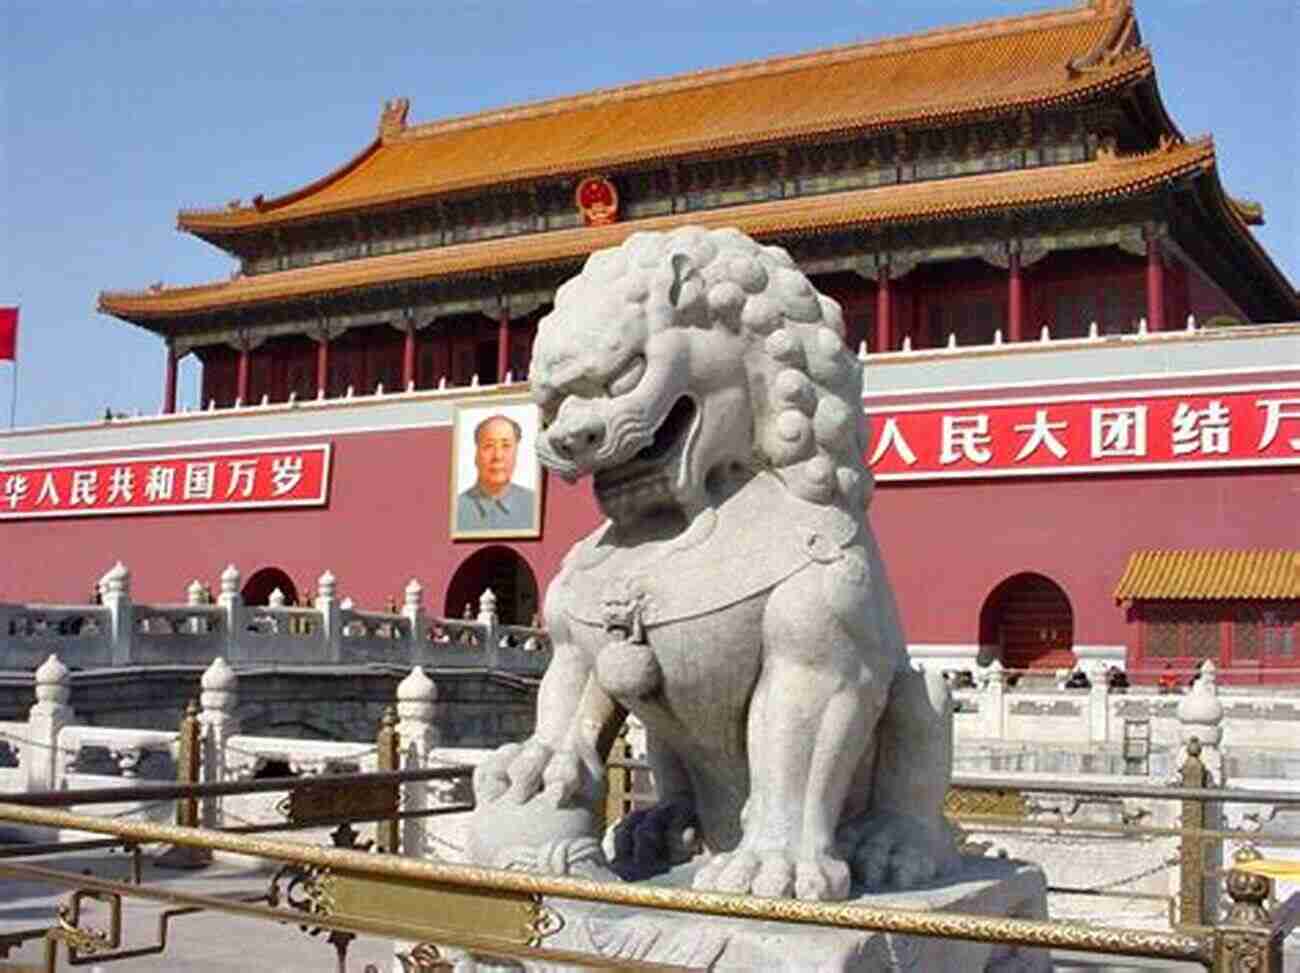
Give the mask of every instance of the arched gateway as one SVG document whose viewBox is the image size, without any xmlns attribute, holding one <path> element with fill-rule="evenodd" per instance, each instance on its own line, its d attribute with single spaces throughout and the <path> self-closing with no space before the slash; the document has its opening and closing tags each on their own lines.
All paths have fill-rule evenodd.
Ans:
<svg viewBox="0 0 1300 973">
<path fill-rule="evenodd" d="M 255 606 L 267 606 L 271 594 L 278 589 L 283 594 L 287 605 L 297 605 L 298 597 L 296 586 L 288 574 L 281 569 L 274 567 L 266 567 L 258 570 L 252 574 L 244 585 L 241 593 L 245 604 Z"/>
<path fill-rule="evenodd" d="M 1011 669 L 1051 669 L 1073 665 L 1073 610 L 1064 589 L 1047 577 L 1030 571 L 1011 576 L 996 586 L 986 599 L 980 613 L 980 643 L 984 651 L 996 656 L 1005 667 Z"/>
<path fill-rule="evenodd" d="M 468 604 L 472 614 L 477 614 L 479 598 L 484 590 L 490 588 L 496 596 L 498 617 L 503 623 L 526 625 L 531 623 L 536 613 L 540 610 L 536 577 L 528 564 L 517 552 L 506 546 L 494 545 L 478 550 L 459 566 L 448 585 L 444 614 L 451 618 L 461 618 Z"/>
</svg>

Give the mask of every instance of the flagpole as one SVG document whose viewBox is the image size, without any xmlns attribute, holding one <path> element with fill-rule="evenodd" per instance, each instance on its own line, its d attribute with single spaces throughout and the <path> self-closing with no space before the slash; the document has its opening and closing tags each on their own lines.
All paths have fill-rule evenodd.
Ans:
<svg viewBox="0 0 1300 973">
<path fill-rule="evenodd" d="M 15 428 L 16 418 L 16 410 L 18 383 L 17 324 L 15 321 L 14 345 L 12 362 L 13 366 L 11 396 L 10 423 L 9 427 L 11 431 Z M 18 299 L 15 305 L 16 310 L 22 307 L 22 297 L 21 292 L 16 295 Z"/>
</svg>

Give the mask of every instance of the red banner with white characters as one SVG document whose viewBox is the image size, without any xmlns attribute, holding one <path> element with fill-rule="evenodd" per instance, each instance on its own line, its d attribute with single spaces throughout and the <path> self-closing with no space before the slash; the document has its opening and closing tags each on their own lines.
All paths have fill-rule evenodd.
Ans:
<svg viewBox="0 0 1300 973">
<path fill-rule="evenodd" d="M 865 406 L 872 427 L 867 461 L 880 481 L 1155 471 L 1159 470 L 1300 464 L 1300 383 L 1242 386 L 1030 398 L 974 400 L 941 404 Z"/>
<path fill-rule="evenodd" d="M 129 457 L 46 464 L 0 464 L 0 519 L 13 519 L 323 505 L 327 499 L 330 445 L 318 445 Z"/>
</svg>

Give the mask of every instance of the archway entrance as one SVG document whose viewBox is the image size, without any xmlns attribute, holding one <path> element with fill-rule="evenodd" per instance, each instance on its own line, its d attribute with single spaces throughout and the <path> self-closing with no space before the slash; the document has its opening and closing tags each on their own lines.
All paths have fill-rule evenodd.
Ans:
<svg viewBox="0 0 1300 973">
<path fill-rule="evenodd" d="M 536 578 L 526 561 L 514 550 L 506 546 L 494 545 L 479 550 L 464 561 L 456 571 L 448 585 L 444 617 L 461 618 L 468 604 L 472 614 L 477 615 L 480 594 L 489 587 L 496 596 L 498 616 L 502 623 L 524 625 L 530 624 L 535 614 L 540 610 Z"/>
<path fill-rule="evenodd" d="M 982 646 L 996 646 L 996 653 L 1003 666 L 1010 669 L 1054 669 L 1073 665 L 1073 614 L 1069 600 L 1062 588 L 1049 578 L 1039 574 L 1026 572 L 1008 578 L 995 587 L 986 600 L 980 614 L 980 642 Z"/>
<path fill-rule="evenodd" d="M 298 597 L 296 587 L 288 574 L 279 568 L 269 567 L 260 569 L 253 574 L 244 585 L 241 592 L 245 605 L 266 606 L 273 591 L 279 589 L 284 596 L 286 605 L 296 605 Z"/>
</svg>

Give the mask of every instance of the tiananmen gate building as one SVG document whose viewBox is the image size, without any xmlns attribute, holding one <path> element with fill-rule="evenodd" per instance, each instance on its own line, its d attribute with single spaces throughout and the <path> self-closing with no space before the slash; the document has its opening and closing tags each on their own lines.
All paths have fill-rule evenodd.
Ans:
<svg viewBox="0 0 1300 973">
<path fill-rule="evenodd" d="M 490 585 L 506 622 L 528 623 L 568 547 L 599 523 L 589 487 L 537 476 L 538 520 L 532 530 L 457 536 L 453 517 L 464 416 L 524 408 L 532 337 L 557 288 L 593 252 L 641 230 L 731 226 L 785 249 L 844 310 L 850 340 L 864 355 L 877 491 L 871 508 L 915 657 L 949 668 L 997 656 L 1010 668 L 1056 668 L 1095 658 L 1147 672 L 1213 658 L 1234 678 L 1285 679 L 1300 666 L 1300 296 L 1251 233 L 1264 211 L 1221 185 L 1213 140 L 1183 134 L 1167 111 L 1130 2 L 1093 0 L 1079 6 L 708 71 L 431 123 L 411 124 L 404 98 L 383 105 L 375 133 L 353 159 L 286 195 L 179 214 L 180 227 L 230 254 L 239 267 L 229 281 L 100 294 L 99 310 L 161 336 L 169 350 L 160 415 L 0 433 L 0 600 L 78 602 L 116 559 L 129 565 L 140 597 L 178 601 L 191 577 L 212 583 L 227 562 L 240 565 L 252 603 L 279 587 L 291 600 L 308 594 L 326 567 L 359 604 L 382 605 L 418 577 L 439 613 L 455 616 Z M 176 362 L 191 353 L 202 362 L 202 409 L 176 412 Z"/>
</svg>

